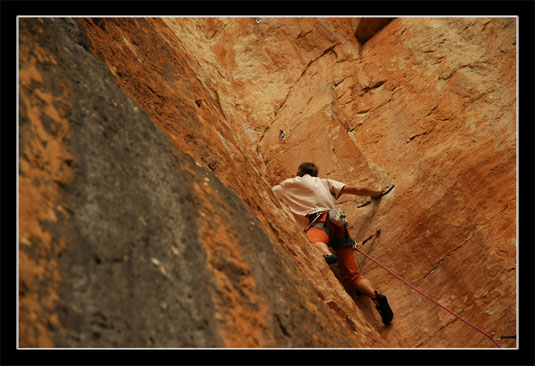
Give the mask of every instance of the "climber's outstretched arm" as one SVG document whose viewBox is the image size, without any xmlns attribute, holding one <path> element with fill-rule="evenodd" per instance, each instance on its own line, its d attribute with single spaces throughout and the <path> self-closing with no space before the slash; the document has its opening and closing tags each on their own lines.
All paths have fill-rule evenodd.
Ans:
<svg viewBox="0 0 535 366">
<path fill-rule="evenodd" d="M 369 187 L 368 186 L 350 185 L 346 185 L 341 191 L 339 195 L 339 197 L 344 194 L 349 194 L 363 196 L 370 196 L 375 197 L 381 195 L 382 191 L 382 190 L 378 188 L 373 185 Z"/>
</svg>

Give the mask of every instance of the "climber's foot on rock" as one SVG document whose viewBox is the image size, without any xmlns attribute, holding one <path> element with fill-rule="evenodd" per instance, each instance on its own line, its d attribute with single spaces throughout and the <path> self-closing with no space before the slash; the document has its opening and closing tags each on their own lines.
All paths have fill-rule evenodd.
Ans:
<svg viewBox="0 0 535 366">
<path fill-rule="evenodd" d="M 388 303 L 386 296 L 383 295 L 375 291 L 375 296 L 376 294 L 375 300 L 377 300 L 378 304 L 376 307 L 378 310 L 381 316 L 384 325 L 387 325 L 392 321 L 393 317 L 393 313 Z"/>
<path fill-rule="evenodd" d="M 337 262 L 337 256 L 334 254 L 331 254 L 327 255 L 323 255 L 323 256 L 328 264 L 333 264 Z"/>
</svg>

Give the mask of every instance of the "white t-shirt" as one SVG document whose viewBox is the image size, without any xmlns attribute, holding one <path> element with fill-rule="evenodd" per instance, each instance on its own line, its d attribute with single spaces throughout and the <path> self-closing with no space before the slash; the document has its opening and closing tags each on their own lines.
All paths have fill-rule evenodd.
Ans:
<svg viewBox="0 0 535 366">
<path fill-rule="evenodd" d="M 278 185 L 273 187 L 274 194 L 285 202 L 293 213 L 299 225 L 303 229 L 307 226 L 308 222 L 306 215 L 320 211 L 327 211 L 335 208 L 335 204 L 334 200 L 338 198 L 342 189 L 344 188 L 345 184 L 331 179 L 323 179 L 306 174 L 302 177 L 296 177 L 287 179 Z"/>
</svg>

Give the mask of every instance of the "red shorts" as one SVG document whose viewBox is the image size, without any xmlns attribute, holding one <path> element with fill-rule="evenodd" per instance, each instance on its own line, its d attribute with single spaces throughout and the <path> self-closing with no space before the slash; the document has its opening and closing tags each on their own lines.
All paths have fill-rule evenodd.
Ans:
<svg viewBox="0 0 535 366">
<path fill-rule="evenodd" d="M 364 278 L 359 272 L 356 265 L 352 247 L 349 246 L 333 249 L 338 259 L 337 263 L 342 281 L 345 286 L 354 291 L 358 282 Z M 329 236 L 324 229 L 313 227 L 307 231 L 306 235 L 312 243 L 321 242 L 329 245 Z M 330 222 L 326 222 L 330 231 L 333 240 L 344 236 L 346 228 L 342 227 L 338 227 Z M 326 218 L 325 214 L 314 223 L 320 223 L 325 222 Z"/>
</svg>

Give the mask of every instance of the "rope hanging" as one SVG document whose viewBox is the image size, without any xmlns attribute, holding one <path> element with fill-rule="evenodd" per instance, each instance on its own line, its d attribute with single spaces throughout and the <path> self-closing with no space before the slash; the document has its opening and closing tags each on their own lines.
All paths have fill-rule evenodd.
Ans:
<svg viewBox="0 0 535 366">
<path fill-rule="evenodd" d="M 447 308 L 411 284 L 371 257 L 362 251 L 360 248 L 356 247 L 355 249 L 369 259 L 378 265 L 410 287 L 431 301 L 445 310 L 484 335 L 490 339 L 491 339 L 494 344 L 499 348 L 501 348 L 500 344 L 490 335 L 473 324 Z"/>
</svg>

